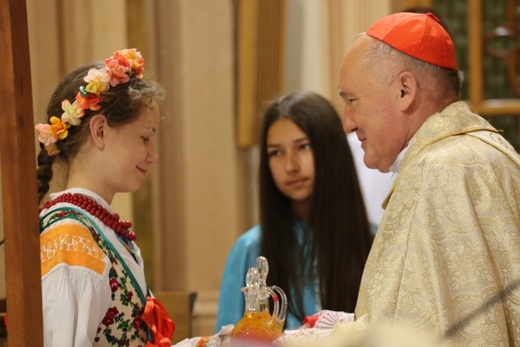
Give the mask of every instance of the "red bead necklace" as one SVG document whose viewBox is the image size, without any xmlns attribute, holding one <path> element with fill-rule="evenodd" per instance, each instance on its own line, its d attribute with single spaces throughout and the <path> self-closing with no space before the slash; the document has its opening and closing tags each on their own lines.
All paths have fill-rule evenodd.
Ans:
<svg viewBox="0 0 520 347">
<path fill-rule="evenodd" d="M 43 208 L 46 209 L 60 202 L 69 203 L 77 206 L 86 211 L 93 216 L 98 218 L 107 226 L 114 230 L 118 234 L 124 238 L 134 241 L 138 236 L 130 230 L 132 223 L 128 221 L 121 221 L 117 213 L 112 214 L 95 201 L 83 195 L 75 193 L 74 194 L 66 193 L 59 196 L 55 199 L 46 203 Z"/>
</svg>

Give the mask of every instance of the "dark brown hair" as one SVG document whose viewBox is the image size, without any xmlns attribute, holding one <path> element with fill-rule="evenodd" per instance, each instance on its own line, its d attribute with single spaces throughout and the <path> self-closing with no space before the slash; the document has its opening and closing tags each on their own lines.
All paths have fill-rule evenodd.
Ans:
<svg viewBox="0 0 520 347">
<path fill-rule="evenodd" d="M 259 178 L 261 239 L 261 254 L 269 260 L 269 271 L 268 282 L 279 286 L 287 292 L 289 305 L 288 310 L 300 319 L 304 319 L 302 288 L 309 274 L 315 270 L 320 287 L 321 306 L 326 309 L 354 312 L 362 273 L 373 239 L 361 193 L 352 155 L 338 114 L 330 103 L 318 94 L 309 92 L 296 92 L 281 97 L 270 104 L 265 113 L 261 132 Z M 270 171 L 266 145 L 267 134 L 272 124 L 280 118 L 290 119 L 306 133 L 314 153 L 315 180 L 308 220 L 304 229 L 303 248 L 299 246 L 295 229 L 296 218 L 291 209 L 291 201 L 277 189 Z"/>
</svg>

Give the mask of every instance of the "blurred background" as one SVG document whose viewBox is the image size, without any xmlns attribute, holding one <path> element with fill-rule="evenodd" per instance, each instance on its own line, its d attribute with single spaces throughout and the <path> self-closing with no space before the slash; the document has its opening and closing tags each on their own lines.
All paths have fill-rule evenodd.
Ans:
<svg viewBox="0 0 520 347">
<path fill-rule="evenodd" d="M 43 121 L 47 101 L 61 77 L 74 67 L 95 60 L 102 60 L 120 48 L 137 48 L 145 57 L 145 75 L 161 82 L 167 90 L 160 133 L 159 163 L 154 166 L 143 188 L 135 194 L 122 194 L 116 197 L 115 208 L 121 216 L 132 220 L 146 262 L 148 281 L 154 292 L 193 292 L 197 294 L 191 318 L 194 336 L 213 334 L 221 276 L 228 252 L 237 237 L 257 222 L 256 202 L 257 138 L 259 119 L 267 102 L 280 94 L 294 90 L 312 90 L 330 99 L 341 114 L 342 104 L 336 89 L 337 75 L 343 54 L 357 33 L 364 31 L 374 21 L 390 13 L 418 6 L 432 9 L 446 24 L 455 42 L 460 69 L 465 73 L 463 96 L 473 110 L 490 120 L 518 150 L 520 146 L 520 75 L 518 71 L 520 48 L 520 4 L 515 0 L 415 0 L 50 0 L 27 0 L 32 88 L 35 122 Z M 5 276 L 0 276 L 0 298 L 5 296 Z M 59 189 L 63 181 L 59 176 L 53 182 L 53 190 Z"/>
</svg>

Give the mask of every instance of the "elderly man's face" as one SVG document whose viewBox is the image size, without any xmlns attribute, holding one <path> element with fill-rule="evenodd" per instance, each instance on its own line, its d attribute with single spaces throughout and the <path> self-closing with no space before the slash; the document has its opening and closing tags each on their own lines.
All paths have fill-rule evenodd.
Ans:
<svg viewBox="0 0 520 347">
<path fill-rule="evenodd" d="M 401 114 L 399 110 L 399 100 L 401 93 L 397 79 L 389 83 L 381 81 L 373 70 L 377 67 L 360 65 L 360 60 L 373 39 L 365 35 L 356 40 L 346 55 L 341 66 L 338 85 L 339 94 L 345 102 L 344 113 L 344 129 L 347 133 L 355 132 L 365 153 L 364 160 L 365 165 L 370 168 L 375 168 L 382 172 L 387 172 L 399 153 L 404 147 L 408 139 L 408 128 L 407 124 L 408 118 Z"/>
</svg>

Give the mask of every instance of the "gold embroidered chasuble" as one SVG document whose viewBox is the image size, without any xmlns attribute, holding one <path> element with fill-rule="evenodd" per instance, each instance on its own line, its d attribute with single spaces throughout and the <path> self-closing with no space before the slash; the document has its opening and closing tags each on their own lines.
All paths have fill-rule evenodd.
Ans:
<svg viewBox="0 0 520 347">
<path fill-rule="evenodd" d="M 389 194 L 383 205 L 385 211 L 363 274 L 356 313 L 358 327 L 373 322 L 395 322 L 404 323 L 433 334 L 449 337 L 448 341 L 464 346 L 520 346 L 520 157 L 489 123 L 479 116 L 471 113 L 464 102 L 456 102 L 441 112 L 431 116 L 417 132 L 406 153 L 399 173 Z"/>
</svg>

